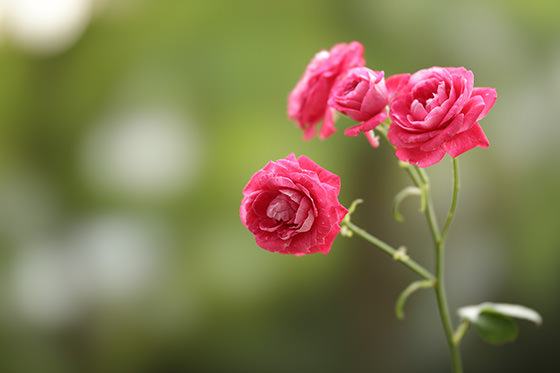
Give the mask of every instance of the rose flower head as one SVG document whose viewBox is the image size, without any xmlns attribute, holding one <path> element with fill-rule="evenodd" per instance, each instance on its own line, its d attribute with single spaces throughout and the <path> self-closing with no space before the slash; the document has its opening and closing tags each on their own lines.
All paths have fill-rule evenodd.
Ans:
<svg viewBox="0 0 560 373">
<path fill-rule="evenodd" d="M 296 157 L 293 153 L 282 159 L 268 163 L 265 167 L 254 174 L 244 189 L 240 210 L 241 221 L 255 236 L 256 243 L 263 249 L 284 254 L 304 255 L 319 252 L 325 254 L 329 252 L 333 241 L 340 230 L 340 223 L 348 211 L 339 202 L 340 180 L 338 176 L 322 168 L 305 156 Z"/>
<path fill-rule="evenodd" d="M 320 139 L 326 138 L 336 131 L 333 118 L 333 111 L 327 104 L 331 90 L 337 79 L 351 68 L 366 65 L 363 56 L 364 49 L 361 43 L 355 41 L 348 44 L 343 43 L 337 44 L 328 51 L 322 50 L 315 55 L 307 67 L 303 75 L 289 95 L 288 100 L 288 114 L 289 118 L 296 121 L 298 125 L 304 132 L 304 139 L 308 140 L 314 136 L 316 124 L 322 120 L 324 121 L 319 134 Z"/>
<path fill-rule="evenodd" d="M 372 130 L 385 120 L 387 116 L 387 106 L 391 99 L 396 95 L 403 84 L 408 78 L 410 74 L 404 74 L 394 75 L 385 80 L 383 71 L 374 71 L 365 67 L 358 67 L 349 70 L 343 79 L 339 79 L 333 88 L 328 103 L 332 107 L 342 113 L 361 123 L 346 129 L 345 136 L 357 136 L 360 132 L 364 133 L 370 144 L 374 147 L 378 147 L 379 143 Z"/>
<path fill-rule="evenodd" d="M 343 79 L 340 79 L 334 86 L 328 102 L 328 105 L 357 121 L 362 123 L 346 129 L 345 136 L 357 136 L 361 131 L 365 134 L 372 146 L 377 147 L 378 143 L 373 136 L 372 130 L 385 120 L 387 115 L 386 107 L 388 103 L 388 93 L 385 83 L 383 71 L 373 71 L 366 67 L 358 67 L 350 70 Z"/>
<path fill-rule="evenodd" d="M 488 140 L 478 123 L 494 105 L 497 96 L 495 88 L 486 88 L 474 87 L 474 77 L 472 72 L 462 67 L 454 68 L 431 67 L 412 74 L 406 85 L 391 103 L 389 113 L 392 123 L 388 132 L 389 141 L 396 147 L 396 156 L 401 160 L 424 168 L 440 161 L 447 152 L 454 158 L 477 146 L 484 148 L 489 146 Z"/>
</svg>

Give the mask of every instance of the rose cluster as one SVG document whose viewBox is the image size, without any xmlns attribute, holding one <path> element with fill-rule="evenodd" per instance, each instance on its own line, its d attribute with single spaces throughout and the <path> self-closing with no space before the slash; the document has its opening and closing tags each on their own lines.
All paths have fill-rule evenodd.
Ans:
<svg viewBox="0 0 560 373">
<path fill-rule="evenodd" d="M 344 130 L 346 136 L 354 136 L 363 133 L 373 147 L 380 145 L 373 130 L 383 123 L 383 131 L 396 150 L 395 154 L 401 160 L 424 168 L 440 161 L 446 154 L 455 157 L 477 146 L 485 148 L 489 143 L 478 122 L 488 113 L 496 99 L 496 89 L 474 87 L 473 73 L 462 67 L 433 67 L 410 74 L 397 74 L 385 78 L 384 71 L 375 71 L 365 67 L 364 47 L 356 41 L 346 44 L 337 44 L 328 51 L 324 50 L 316 54 L 288 98 L 288 114 L 304 132 L 304 139 L 310 139 L 315 135 L 317 124 L 323 122 L 318 134 L 322 140 L 335 133 L 334 118 L 336 112 L 341 112 L 359 123 Z M 341 228 L 340 224 L 348 211 L 339 202 L 340 180 L 338 176 L 322 168 L 305 156 L 296 157 L 291 154 L 284 159 L 269 163 L 252 177 L 244 189 L 240 210 L 241 221 L 255 236 L 256 243 L 265 250 L 286 254 L 304 255 L 314 253 L 328 253 L 333 241 Z"/>
<path fill-rule="evenodd" d="M 495 88 L 474 87 L 473 73 L 462 67 L 433 67 L 410 74 L 398 74 L 384 78 L 384 71 L 374 71 L 364 66 L 363 46 L 355 41 L 348 44 L 337 44 L 329 51 L 323 50 L 316 54 L 288 98 L 288 114 L 304 131 L 304 139 L 314 137 L 316 124 L 323 121 L 319 134 L 319 138 L 326 138 L 336 131 L 333 118 L 336 110 L 360 123 L 345 130 L 345 136 L 355 136 L 363 132 L 374 148 L 379 144 L 372 130 L 389 117 L 391 121 L 388 130 L 388 139 L 396 149 L 396 156 L 401 160 L 424 168 L 437 163 L 447 154 L 455 157 L 477 146 L 483 148 L 489 147 L 489 142 L 478 122 L 489 112 L 497 97 Z"/>
</svg>

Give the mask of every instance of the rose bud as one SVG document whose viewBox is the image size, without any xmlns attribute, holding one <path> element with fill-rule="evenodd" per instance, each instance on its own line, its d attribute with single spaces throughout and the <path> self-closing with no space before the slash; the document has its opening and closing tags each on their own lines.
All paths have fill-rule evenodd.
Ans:
<svg viewBox="0 0 560 373">
<path fill-rule="evenodd" d="M 363 131 L 371 142 L 371 131 L 387 118 L 387 114 L 386 107 L 388 103 L 388 93 L 385 82 L 383 71 L 374 71 L 365 67 L 358 67 L 350 70 L 345 77 L 337 82 L 333 88 L 328 104 L 335 109 L 361 123 L 346 129 L 345 136 L 356 136 Z M 373 146 L 377 147 L 378 143 L 372 143 Z"/>
</svg>

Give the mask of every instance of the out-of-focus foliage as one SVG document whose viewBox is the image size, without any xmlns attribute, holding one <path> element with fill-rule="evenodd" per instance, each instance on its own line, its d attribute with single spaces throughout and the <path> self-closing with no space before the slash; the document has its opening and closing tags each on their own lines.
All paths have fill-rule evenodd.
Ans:
<svg viewBox="0 0 560 373">
<path fill-rule="evenodd" d="M 353 216 L 354 221 L 394 245 L 406 245 L 413 256 L 431 266 L 430 240 L 415 201 L 402 203 L 403 224 L 392 220 L 391 200 L 408 183 L 387 146 L 372 150 L 364 138 L 346 138 L 341 131 L 325 141 L 303 142 L 301 132 L 286 118 L 286 97 L 315 52 L 341 41 L 359 40 L 365 45 L 367 66 L 390 74 L 414 71 L 434 65 L 464 66 L 475 72 L 475 85 L 497 87 L 498 102 L 482 123 L 492 146 L 461 155 L 462 187 L 456 218 L 448 239 L 448 289 L 452 309 L 488 300 L 529 305 L 544 316 L 542 328 L 521 327 L 519 341 L 502 347 L 487 346 L 469 334 L 462 345 L 466 371 L 547 371 L 554 364 L 560 307 L 558 292 L 560 186 L 557 107 L 560 100 L 560 7 L 557 1 L 486 1 L 458 2 L 438 0 L 261 1 L 3 0 L 0 7 L 0 372 L 79 372 L 255 371 L 259 372 L 444 371 L 450 366 L 433 296 L 425 291 L 408 300 L 406 320 L 398 321 L 393 314 L 394 300 L 415 276 L 357 238 L 337 238 L 330 254 L 297 258 L 272 254 L 258 248 L 238 219 L 242 186 L 269 160 L 303 153 L 342 178 L 341 202 L 347 205 L 358 196 L 366 201 Z M 449 160 L 430 168 L 440 212 L 445 212 L 450 194 Z M 351 122 L 341 117 L 336 126 L 343 128 Z"/>
</svg>

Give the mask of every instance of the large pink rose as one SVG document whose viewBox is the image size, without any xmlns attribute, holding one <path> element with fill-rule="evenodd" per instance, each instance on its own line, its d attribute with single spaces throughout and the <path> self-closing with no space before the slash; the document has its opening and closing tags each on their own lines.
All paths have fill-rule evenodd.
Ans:
<svg viewBox="0 0 560 373">
<path fill-rule="evenodd" d="M 304 139 L 311 139 L 315 134 L 315 127 L 318 122 L 325 120 L 318 136 L 323 139 L 329 136 L 336 131 L 333 121 L 333 111 L 327 104 L 332 87 L 339 77 L 351 68 L 365 65 L 363 54 L 364 49 L 361 43 L 355 41 L 348 44 L 341 43 L 332 47 L 330 51 L 322 50 L 316 54 L 307 67 L 303 75 L 288 97 L 288 114 L 291 119 L 296 121 L 300 128 L 304 130 Z"/>
<path fill-rule="evenodd" d="M 477 146 L 484 148 L 488 147 L 489 143 L 478 122 L 485 116 L 494 104 L 497 97 L 495 88 L 474 88 L 474 78 L 472 72 L 462 67 L 456 68 L 431 67 L 412 74 L 406 85 L 390 105 L 390 117 L 392 121 L 388 134 L 389 139 L 396 148 L 396 156 L 401 160 L 424 168 L 440 161 L 447 152 L 454 158 Z"/>
<path fill-rule="evenodd" d="M 303 155 L 298 158 L 292 153 L 284 159 L 269 163 L 252 177 L 244 189 L 240 210 L 241 222 L 255 235 L 256 243 L 262 248 L 272 252 L 301 255 L 319 252 L 324 254 L 328 253 L 334 239 L 340 230 L 340 223 L 348 211 L 337 201 L 341 181 L 338 176 L 322 168 Z"/>
</svg>

